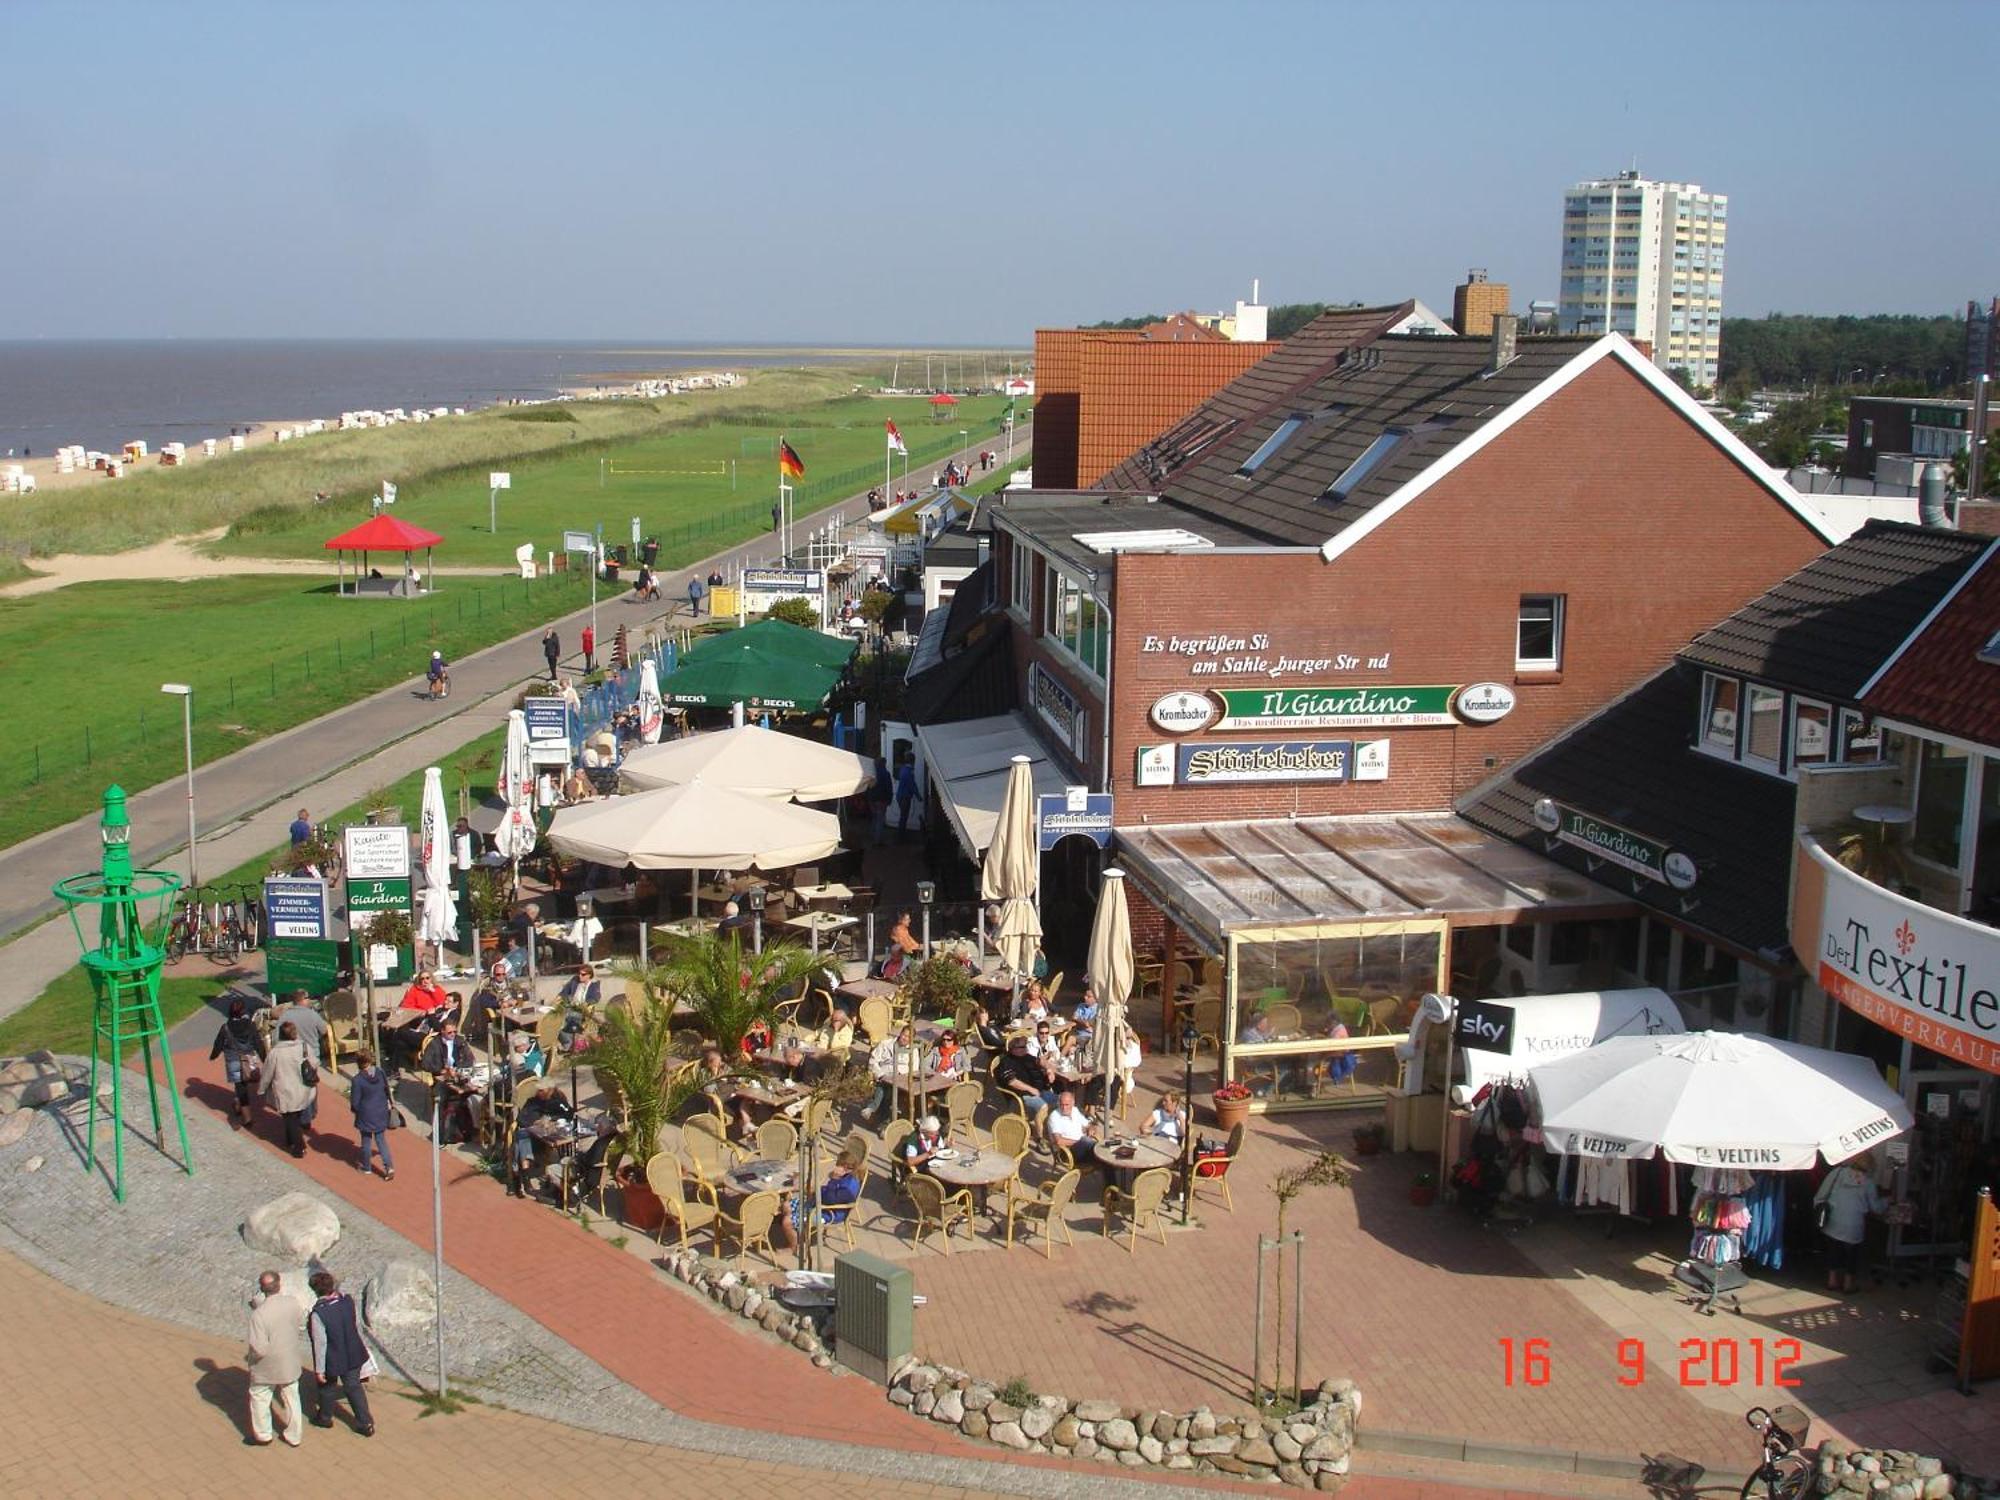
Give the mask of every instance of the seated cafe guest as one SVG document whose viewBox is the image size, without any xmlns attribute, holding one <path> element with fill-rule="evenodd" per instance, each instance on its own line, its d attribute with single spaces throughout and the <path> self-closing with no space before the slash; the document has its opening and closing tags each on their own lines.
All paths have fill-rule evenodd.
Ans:
<svg viewBox="0 0 2000 1500">
<path fill-rule="evenodd" d="M 564 803 L 573 804 L 591 800 L 594 796 L 594 789 L 588 777 L 580 767 L 572 770 L 562 784 L 561 796 Z"/>
<path fill-rule="evenodd" d="M 744 932 L 752 927 L 753 918 L 742 912 L 737 901 L 731 900 L 725 903 L 722 916 L 717 929 L 719 934 Z"/>
<path fill-rule="evenodd" d="M 762 1018 L 753 1020 L 745 1032 L 740 1045 L 745 1059 L 753 1059 L 758 1052 L 771 1049 L 773 1038 L 769 1025 Z"/>
<path fill-rule="evenodd" d="M 940 1119 L 933 1115 L 927 1115 L 921 1121 L 918 1130 L 905 1140 L 901 1152 L 902 1165 L 906 1175 L 923 1169 L 945 1145 Z"/>
<path fill-rule="evenodd" d="M 1068 1149 L 1077 1166 L 1086 1168 L 1096 1163 L 1096 1127 L 1078 1105 L 1073 1090 L 1063 1089 L 1055 1105 L 1044 1118 L 1043 1126 L 1047 1139 Z"/>
<path fill-rule="evenodd" d="M 1026 1038 L 1028 1054 L 1032 1057 L 1041 1058 L 1053 1062 L 1059 1053 L 1053 1036 L 1050 1022 L 1045 1019 L 1037 1022 L 1033 1035 Z"/>
<path fill-rule="evenodd" d="M 1043 985 L 1039 978 L 1030 981 L 1021 998 L 1021 1018 L 1033 1022 L 1047 1021 L 1051 1014 Z"/>
<path fill-rule="evenodd" d="M 496 964 L 496 971 L 503 972 L 507 980 L 512 981 L 525 977 L 528 971 L 528 954 L 520 939 L 510 938 L 505 952 Z"/>
<path fill-rule="evenodd" d="M 854 1025 L 850 1013 L 843 1007 L 836 1005 L 832 1010 L 828 1020 L 812 1037 L 812 1044 L 834 1055 L 832 1060 L 839 1061 L 851 1049 L 854 1039 Z"/>
<path fill-rule="evenodd" d="M 1093 981 L 1087 978 L 1084 983 L 1083 995 L 1073 1014 L 1074 1027 L 1082 1038 L 1087 1040 L 1093 1033 L 1100 1014 L 1100 1008 Z"/>
<path fill-rule="evenodd" d="M 932 1070 L 937 1073 L 956 1077 L 965 1071 L 965 1058 L 954 1030 L 946 1029 L 942 1034 L 932 1061 Z"/>
<path fill-rule="evenodd" d="M 1007 1051 L 996 1067 L 994 1077 L 1000 1086 L 1022 1096 L 1031 1116 L 1053 1106 L 1058 1097 L 1043 1062 L 1028 1052 L 1028 1039 L 1019 1036 L 1009 1039 Z"/>
<path fill-rule="evenodd" d="M 861 1114 L 862 1121 L 872 1126 L 880 1112 L 894 1106 L 894 1076 L 906 1064 L 909 1055 L 916 1045 L 914 1028 L 906 1023 L 893 1038 L 886 1037 L 870 1050 L 869 1067 L 876 1080 L 876 1086 Z"/>
<path fill-rule="evenodd" d="M 831 1167 L 818 1195 L 819 1222 L 822 1226 L 845 1222 L 858 1200 L 861 1186 L 858 1172 L 861 1163 L 852 1152 L 843 1150 Z M 780 1241 L 789 1248 L 797 1246 L 796 1231 L 804 1211 L 801 1199 L 795 1198 L 791 1210 L 779 1226 Z"/>
<path fill-rule="evenodd" d="M 563 1097 L 554 1081 L 544 1080 L 533 1095 L 519 1108 L 512 1144 L 508 1196 L 527 1196 L 527 1178 L 534 1165 L 536 1140 L 530 1128 L 542 1120 L 573 1120 L 575 1113 L 568 1100 Z"/>
<path fill-rule="evenodd" d="M 981 1003 L 974 1007 L 973 1017 L 976 1039 L 980 1047 L 998 1054 L 1005 1051 L 1005 1040 L 1003 1030 L 994 1023 L 987 1007 Z"/>
<path fill-rule="evenodd" d="M 594 970 L 587 964 L 580 967 L 577 972 L 561 989 L 560 998 L 565 1004 L 577 1006 L 598 1004 L 601 1000 L 601 984 L 594 976 Z"/>
<path fill-rule="evenodd" d="M 464 1023 L 466 1035 L 478 1045 L 484 1045 L 490 1050 L 496 1047 L 503 1031 L 502 1013 L 506 1005 L 503 991 L 489 979 L 482 981 L 469 1002 Z"/>
<path fill-rule="evenodd" d="M 1256 1044 L 1270 1042 L 1276 1039 L 1274 1028 L 1268 1012 L 1259 1012 L 1250 1023 L 1242 1029 L 1239 1040 L 1243 1044 Z"/>
<path fill-rule="evenodd" d="M 1164 1138 L 1178 1143 L 1185 1138 L 1187 1126 L 1186 1113 L 1179 1092 L 1169 1089 L 1162 1096 L 1158 1104 L 1149 1117 L 1145 1128 L 1147 1136 Z"/>
<path fill-rule="evenodd" d="M 921 943 L 911 932 L 912 913 L 904 909 L 899 914 L 891 930 L 889 939 L 892 948 L 907 956 L 912 956 L 921 952 Z"/>
<path fill-rule="evenodd" d="M 402 996 L 399 1008 L 412 1011 L 427 1012 L 446 1007 L 451 1003 L 451 996 L 435 979 L 430 971 L 422 970 L 415 975 L 412 982 Z"/>
<path fill-rule="evenodd" d="M 432 1074 L 440 1094 L 440 1145 L 452 1144 L 472 1131 L 471 1103 L 480 1091 L 472 1080 L 473 1056 L 469 1045 L 459 1038 L 456 1020 L 446 1019 L 438 1036 L 432 1039 L 422 1055 L 422 1067 Z"/>
</svg>

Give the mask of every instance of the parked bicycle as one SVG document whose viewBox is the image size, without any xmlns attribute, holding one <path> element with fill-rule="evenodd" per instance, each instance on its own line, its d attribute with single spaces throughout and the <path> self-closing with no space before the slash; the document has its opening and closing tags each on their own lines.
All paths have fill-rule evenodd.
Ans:
<svg viewBox="0 0 2000 1500">
<path fill-rule="evenodd" d="M 207 952 L 213 944 L 213 930 L 209 907 L 204 898 L 206 891 L 198 889 L 184 893 L 167 931 L 165 946 L 169 962 L 177 961 L 191 953 Z"/>
<path fill-rule="evenodd" d="M 1813 1466 L 1801 1451 L 1809 1431 L 1809 1416 L 1797 1407 L 1782 1406 L 1773 1411 L 1753 1406 L 1746 1415 L 1746 1423 L 1759 1433 L 1763 1451 L 1760 1465 L 1747 1479 L 1741 1491 L 1742 1500 L 1762 1495 L 1767 1500 L 1803 1500 L 1811 1488 Z"/>
<path fill-rule="evenodd" d="M 239 920 L 242 937 L 242 948 L 247 951 L 261 947 L 264 928 L 264 911 L 261 899 L 262 886 L 245 882 L 235 887 Z"/>
</svg>

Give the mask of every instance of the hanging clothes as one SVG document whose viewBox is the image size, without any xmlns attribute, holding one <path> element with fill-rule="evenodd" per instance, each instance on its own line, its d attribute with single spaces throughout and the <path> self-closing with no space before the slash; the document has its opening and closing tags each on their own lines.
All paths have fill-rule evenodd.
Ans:
<svg viewBox="0 0 2000 1500">
<path fill-rule="evenodd" d="M 1757 1173 L 1746 1203 L 1749 1219 L 1744 1235 L 1743 1246 L 1745 1259 L 1772 1270 L 1783 1269 L 1787 1199 L 1787 1174 L 1780 1172 Z"/>
</svg>

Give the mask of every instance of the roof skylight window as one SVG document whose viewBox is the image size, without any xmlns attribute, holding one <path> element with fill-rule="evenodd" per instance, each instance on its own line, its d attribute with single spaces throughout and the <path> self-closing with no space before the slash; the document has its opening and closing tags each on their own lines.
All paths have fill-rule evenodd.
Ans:
<svg viewBox="0 0 2000 1500">
<path fill-rule="evenodd" d="M 1294 415 L 1283 421 L 1261 445 L 1233 472 L 1239 477 L 1248 477 L 1254 474 L 1305 425 L 1307 419 L 1301 415 Z"/>
</svg>

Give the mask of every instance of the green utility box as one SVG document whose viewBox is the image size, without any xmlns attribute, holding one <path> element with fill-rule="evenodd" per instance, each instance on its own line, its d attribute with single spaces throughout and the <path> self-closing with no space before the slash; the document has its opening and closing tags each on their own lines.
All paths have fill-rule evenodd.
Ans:
<svg viewBox="0 0 2000 1500">
<path fill-rule="evenodd" d="M 893 1368 L 912 1351 L 914 1278 L 908 1269 L 867 1252 L 851 1252 L 837 1257 L 834 1266 L 835 1313 L 834 1326 L 839 1361 L 863 1376 L 886 1386 Z"/>
</svg>

